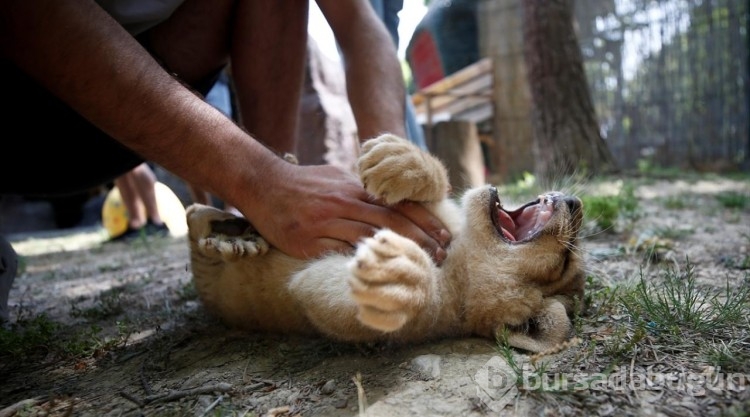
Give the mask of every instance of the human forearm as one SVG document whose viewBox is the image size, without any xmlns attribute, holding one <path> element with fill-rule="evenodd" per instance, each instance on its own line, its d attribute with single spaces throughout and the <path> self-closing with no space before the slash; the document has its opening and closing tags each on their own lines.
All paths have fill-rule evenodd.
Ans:
<svg viewBox="0 0 750 417">
<path fill-rule="evenodd" d="M 303 88 L 307 41 L 307 5 L 296 1 L 286 0 L 254 1 L 238 2 L 232 46 L 232 70 L 241 123 L 247 131 L 259 138 L 280 154 L 296 152 L 295 145 L 297 134 L 299 105 Z"/>
<path fill-rule="evenodd" d="M 225 198 L 231 198 L 225 190 L 240 189 L 225 186 L 248 176 L 233 172 L 233 168 L 244 165 L 260 166 L 271 155 L 258 143 L 237 145 L 250 139 L 242 131 L 163 70 L 135 40 L 91 1 L 42 2 L 12 1 L 4 4 L 0 42 L 3 56 L 9 59 L 102 130 L 145 158 L 157 162 L 187 180 L 207 188 Z M 244 164 L 227 163 L 232 158 L 243 158 Z M 245 188 L 253 186 L 246 183 Z"/>
<path fill-rule="evenodd" d="M 404 84 L 398 64 L 393 55 L 383 50 L 377 51 L 361 56 L 364 51 L 355 48 L 355 52 L 347 54 L 346 75 L 348 96 L 357 123 L 360 140 L 365 140 L 386 132 L 405 137 L 405 91 Z"/>
<path fill-rule="evenodd" d="M 332 28 L 343 55 L 345 68 L 348 97 L 357 123 L 360 140 L 366 140 L 384 132 L 388 132 L 405 137 L 405 88 L 394 44 L 384 25 L 370 9 L 370 4 L 365 0 L 341 1 L 317 0 Z"/>
</svg>

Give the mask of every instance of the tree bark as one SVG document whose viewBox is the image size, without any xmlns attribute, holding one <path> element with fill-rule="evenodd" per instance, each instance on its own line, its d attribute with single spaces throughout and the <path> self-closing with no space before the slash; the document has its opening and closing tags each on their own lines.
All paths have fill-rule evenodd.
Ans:
<svg viewBox="0 0 750 417">
<path fill-rule="evenodd" d="M 554 181 L 566 176 L 579 175 L 589 176 L 613 172 L 616 167 L 613 156 L 601 136 L 583 65 L 583 59 L 573 25 L 572 0 L 523 0 L 524 40 L 524 52 L 532 100 L 533 147 L 536 176 L 545 181 Z"/>
<path fill-rule="evenodd" d="M 456 197 L 461 196 L 466 190 L 485 184 L 485 168 L 480 141 L 475 123 L 467 121 L 446 121 L 438 123 L 432 127 L 431 139 L 427 144 L 429 151 L 443 162 L 448 171 L 451 188 L 451 196 Z"/>
</svg>

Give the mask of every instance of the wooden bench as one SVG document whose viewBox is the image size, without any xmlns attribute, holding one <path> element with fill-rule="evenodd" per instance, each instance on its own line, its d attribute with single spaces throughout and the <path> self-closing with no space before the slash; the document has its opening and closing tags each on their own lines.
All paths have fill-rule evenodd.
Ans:
<svg viewBox="0 0 750 417">
<path fill-rule="evenodd" d="M 418 122 L 424 126 L 425 138 L 429 150 L 445 163 L 447 167 L 454 195 L 459 195 L 465 190 L 485 183 L 487 174 L 480 142 L 492 145 L 491 139 L 486 139 L 477 132 L 477 124 L 491 118 L 494 114 L 493 97 L 493 79 L 492 62 L 490 58 L 485 58 L 447 77 L 424 88 L 412 96 L 412 102 L 414 106 Z"/>
<path fill-rule="evenodd" d="M 493 113 L 493 78 L 491 58 L 483 58 L 475 63 L 418 91 L 412 95 L 412 101 L 416 111 L 417 119 L 420 123 L 426 126 L 426 131 L 429 136 L 432 125 L 439 121 L 452 120 L 464 120 L 476 123 L 484 121 L 492 117 Z"/>
</svg>

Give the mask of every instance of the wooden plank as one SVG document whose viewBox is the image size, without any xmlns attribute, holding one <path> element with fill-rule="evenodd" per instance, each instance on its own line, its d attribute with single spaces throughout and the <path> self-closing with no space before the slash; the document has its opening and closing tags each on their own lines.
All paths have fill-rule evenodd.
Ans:
<svg viewBox="0 0 750 417">
<path fill-rule="evenodd" d="M 453 105 L 456 101 L 460 101 L 464 99 L 474 99 L 479 98 L 489 102 L 492 98 L 492 77 L 489 73 L 480 77 L 472 79 L 463 84 L 443 93 L 439 93 L 423 92 L 423 97 L 430 97 L 429 104 L 433 113 L 438 113 Z M 415 108 L 418 113 L 425 112 L 428 101 L 426 99 L 421 105 L 415 104 Z"/>
<path fill-rule="evenodd" d="M 459 71 L 422 89 L 412 96 L 413 105 L 417 106 L 423 103 L 426 99 L 425 95 L 440 95 L 448 93 L 451 90 L 476 78 L 488 75 L 491 76 L 492 62 L 490 58 L 483 58 L 475 63 L 466 67 Z"/>
</svg>

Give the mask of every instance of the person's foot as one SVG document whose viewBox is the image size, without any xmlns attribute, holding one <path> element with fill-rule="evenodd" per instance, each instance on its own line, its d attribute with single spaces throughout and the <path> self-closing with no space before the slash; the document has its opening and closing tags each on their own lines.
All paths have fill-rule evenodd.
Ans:
<svg viewBox="0 0 750 417">
<path fill-rule="evenodd" d="M 129 226 L 125 232 L 109 240 L 112 242 L 120 242 L 133 240 L 142 236 L 146 237 L 153 236 L 165 237 L 169 235 L 170 232 L 168 227 L 165 223 L 157 224 L 149 220 L 142 228 L 132 228 Z"/>
<path fill-rule="evenodd" d="M 147 236 L 158 236 L 165 237 L 169 235 L 170 231 L 168 227 L 165 223 L 157 224 L 149 220 L 144 227 Z"/>
<path fill-rule="evenodd" d="M 9 321 L 9 315 L 8 300 L 11 287 L 16 275 L 17 269 L 18 258 L 16 253 L 10 244 L 0 235 L 0 324 Z"/>
</svg>

